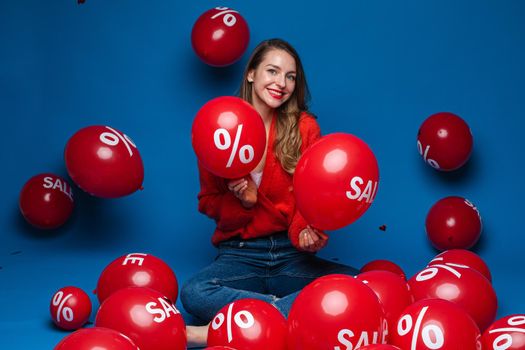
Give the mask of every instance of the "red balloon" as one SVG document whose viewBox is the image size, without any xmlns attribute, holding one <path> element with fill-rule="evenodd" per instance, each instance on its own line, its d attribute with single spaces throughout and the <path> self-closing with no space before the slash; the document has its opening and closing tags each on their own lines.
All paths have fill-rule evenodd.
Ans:
<svg viewBox="0 0 525 350">
<path fill-rule="evenodd" d="M 163 350 L 186 349 L 186 331 L 184 322 L 180 313 L 172 303 L 161 293 L 150 288 L 130 287 L 119 290 L 112 294 L 103 302 L 98 311 L 95 322 L 96 326 L 111 328 L 126 335 L 142 350 Z"/>
<path fill-rule="evenodd" d="M 208 346 L 229 346 L 240 349 L 261 350 L 286 350 L 287 323 L 283 315 L 272 305 L 263 301 L 252 299 L 242 299 L 225 305 L 215 316 L 209 326 L 207 342 Z"/>
<path fill-rule="evenodd" d="M 178 285 L 176 276 L 171 268 L 162 260 L 152 255 L 141 253 L 132 253 L 120 257 L 111 262 L 103 271 L 99 277 L 96 292 L 99 302 L 101 303 L 114 292 L 120 289 L 128 287 L 147 287 L 157 291 L 164 295 L 174 303 L 176 302 L 178 293 Z"/>
<path fill-rule="evenodd" d="M 401 349 L 395 346 L 387 344 L 372 344 L 362 347 L 358 348 L 361 350 L 401 350 Z"/>
<path fill-rule="evenodd" d="M 75 183 L 82 189 L 92 195 L 104 198 L 114 198 L 128 195 L 141 188 L 144 176 L 144 171 L 141 157 L 136 146 L 128 136 L 121 132 L 108 126 L 102 126 L 96 125 L 83 128 L 76 132 L 68 141 L 65 148 L 65 161 L 68 173 Z"/>
<path fill-rule="evenodd" d="M 308 223 L 319 229 L 328 230 L 335 230 L 343 227 L 357 220 L 370 206 L 376 195 L 379 178 L 378 164 L 374 155 L 368 146 L 361 140 L 353 135 L 341 133 L 335 133 L 323 137 L 307 149 L 301 157 L 297 165 L 293 179 L 294 191 L 298 208 Z"/>
<path fill-rule="evenodd" d="M 481 234 L 482 228 L 481 218 L 478 209 L 469 201 L 461 197 L 455 196 L 449 196 L 438 201 L 432 206 L 427 215 L 425 225 L 428 238 L 435 247 L 440 250 L 444 250 L 457 248 L 462 249 L 469 249 L 477 242 Z"/>
<path fill-rule="evenodd" d="M 371 271 L 380 270 L 389 271 L 398 275 L 406 281 L 406 275 L 402 269 L 402 268 L 393 262 L 388 260 L 378 259 L 379 260 L 374 260 L 367 263 L 360 269 L 360 273 Z"/>
<path fill-rule="evenodd" d="M 318 278 L 306 286 L 297 296 L 291 308 L 288 318 L 288 348 L 301 350 L 342 349 L 356 349 L 362 346 L 374 343 L 385 343 L 387 328 L 382 307 L 375 293 L 363 283 L 348 275 L 333 274 Z"/>
<path fill-rule="evenodd" d="M 525 350 L 525 314 L 515 314 L 504 317 L 496 321 L 489 327 L 485 330 L 482 336 L 482 349 L 487 350 Z"/>
<path fill-rule="evenodd" d="M 223 96 L 214 99 L 206 103 L 198 112 L 194 120 L 192 128 L 192 142 L 193 148 L 199 160 L 206 169 L 220 177 L 233 179 L 242 177 L 250 173 L 258 164 L 262 158 L 266 145 L 266 133 L 264 124 L 258 112 L 247 102 L 237 97 Z"/>
<path fill-rule="evenodd" d="M 70 334 L 60 341 L 53 350 L 99 350 L 103 349 L 120 350 L 139 350 L 139 348 L 126 336 L 114 330 L 100 327 L 94 327 L 88 328 L 81 329 Z"/>
<path fill-rule="evenodd" d="M 238 11 L 225 7 L 216 7 L 205 12 L 198 18 L 193 27 L 191 35 L 192 47 L 199 58 L 207 64 L 213 66 L 222 67 L 232 64 L 241 58 L 248 46 L 250 35 L 248 24 Z"/>
<path fill-rule="evenodd" d="M 362 273 L 356 276 L 356 278 L 362 281 L 375 292 L 383 308 L 388 325 L 388 335 L 392 334 L 395 330 L 395 325 L 398 318 L 405 308 L 413 302 L 413 298 L 411 294 L 410 289 L 405 279 L 394 273 L 387 271 L 376 270 Z M 388 340 L 388 336 L 386 336 L 387 342 Z"/>
<path fill-rule="evenodd" d="M 213 346 L 211 347 L 207 347 L 203 350 L 237 350 L 235 349 L 230 347 L 222 346 Z"/>
<path fill-rule="evenodd" d="M 396 331 L 391 335 L 391 344 L 397 346 L 402 349 L 416 349 L 420 350 L 431 349 L 442 349 L 481 350 L 480 337 L 480 331 L 470 316 L 460 307 L 446 300 L 434 299 L 429 299 L 417 302 L 407 307 L 399 319 L 395 328 Z"/>
<path fill-rule="evenodd" d="M 34 176 L 27 181 L 21 191 L 19 199 L 19 208 L 26 221 L 37 228 L 46 229 L 52 229 L 57 228 L 65 223 L 72 213 L 74 206 L 73 194 L 71 186 L 62 177 L 49 173 L 45 173 Z"/>
<path fill-rule="evenodd" d="M 60 288 L 53 296 L 50 303 L 50 312 L 52 320 L 59 328 L 67 330 L 74 330 L 80 328 L 88 321 L 91 314 L 92 306 L 90 298 L 82 289 L 72 286 Z"/>
<path fill-rule="evenodd" d="M 435 169 L 443 171 L 450 171 L 458 169 L 468 161 L 473 147 L 473 139 L 471 131 L 467 123 L 460 117 L 452 113 L 444 112 L 432 115 L 426 119 L 420 127 L 418 134 L 417 143 L 418 149 L 424 160 Z"/>
<path fill-rule="evenodd" d="M 436 298 L 447 300 L 455 303 L 463 308 L 474 320 L 481 331 L 485 330 L 494 320 L 497 312 L 497 296 L 491 284 L 485 277 L 475 270 L 464 265 L 448 263 L 446 264 L 435 264 L 426 268 L 415 275 L 408 281 L 412 294 L 416 300 Z"/>
<path fill-rule="evenodd" d="M 443 252 L 436 256 L 428 265 L 452 263 L 465 265 L 479 272 L 480 273 L 491 282 L 492 280 L 490 271 L 487 265 L 480 256 L 473 252 L 468 250 L 462 249 L 451 249 Z"/>
</svg>

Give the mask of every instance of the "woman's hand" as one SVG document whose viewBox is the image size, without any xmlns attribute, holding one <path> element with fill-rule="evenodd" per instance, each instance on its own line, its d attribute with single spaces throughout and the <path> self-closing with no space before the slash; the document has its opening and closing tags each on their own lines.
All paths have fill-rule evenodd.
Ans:
<svg viewBox="0 0 525 350">
<path fill-rule="evenodd" d="M 257 186 L 250 177 L 229 181 L 228 184 L 228 189 L 241 201 L 242 205 L 246 208 L 251 208 L 256 204 L 257 200 Z"/>
<path fill-rule="evenodd" d="M 300 249 L 305 251 L 312 252 L 316 252 L 325 247 L 328 241 L 328 237 L 325 233 L 321 232 L 314 228 L 308 225 L 305 229 L 300 232 L 299 237 L 299 245 Z"/>
</svg>

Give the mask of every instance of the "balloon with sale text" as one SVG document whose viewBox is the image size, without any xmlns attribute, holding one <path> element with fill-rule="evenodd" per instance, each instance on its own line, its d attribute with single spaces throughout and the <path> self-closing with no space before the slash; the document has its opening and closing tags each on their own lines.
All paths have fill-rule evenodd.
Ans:
<svg viewBox="0 0 525 350">
<path fill-rule="evenodd" d="M 70 176 L 79 187 L 91 195 L 104 198 L 114 198 L 128 195 L 142 188 L 144 173 L 143 162 L 135 143 L 125 134 L 111 127 L 95 125 L 83 128 L 75 133 L 66 144 L 64 156 L 67 170 Z"/>
<path fill-rule="evenodd" d="M 297 165 L 293 180 L 294 192 L 299 210 L 309 224 L 318 229 L 335 230 L 350 224 L 359 218 L 370 207 L 377 193 L 379 177 L 379 171 L 377 161 L 373 153 L 366 143 L 354 135 L 342 133 L 335 133 L 323 137 L 307 149 L 301 157 Z"/>
</svg>

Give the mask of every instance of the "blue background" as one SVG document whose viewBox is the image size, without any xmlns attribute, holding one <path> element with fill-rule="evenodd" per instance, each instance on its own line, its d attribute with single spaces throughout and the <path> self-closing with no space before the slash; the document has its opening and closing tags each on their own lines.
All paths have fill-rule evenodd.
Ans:
<svg viewBox="0 0 525 350">
<path fill-rule="evenodd" d="M 51 348 L 68 333 L 53 328 L 48 309 L 52 294 L 61 287 L 73 284 L 91 293 L 103 268 L 116 257 L 133 252 L 146 252 L 162 258 L 174 269 L 181 283 L 211 261 L 215 252 L 209 241 L 215 224 L 197 211 L 198 176 L 190 139 L 191 124 L 198 109 L 212 97 L 236 94 L 247 54 L 235 65 L 222 69 L 207 67 L 193 53 L 190 41 L 191 26 L 201 13 L 215 6 L 229 6 L 241 12 L 251 27 L 250 51 L 264 38 L 281 37 L 293 43 L 302 57 L 313 98 L 311 109 L 317 116 L 324 134 L 338 131 L 352 133 L 365 140 L 375 152 L 380 166 L 381 179 L 375 203 L 358 222 L 332 233 L 329 245 L 319 255 L 359 267 L 372 259 L 390 259 L 400 265 L 410 277 L 436 255 L 425 234 L 424 221 L 429 208 L 439 199 L 452 194 L 466 197 L 478 207 L 485 224 L 481 239 L 474 249 L 489 264 L 500 304 L 498 316 L 525 311 L 523 235 L 523 112 L 525 108 L 525 1 L 351 1 L 306 3 L 302 1 L 175 1 L 87 0 L 83 6 L 73 1 L 1 0 L 0 5 L 0 91 L 2 190 L 0 205 L 0 348 Z M 108 125 L 126 132 L 137 144 L 145 165 L 144 190 L 120 199 L 107 200 L 94 198 L 75 188 L 76 209 L 68 224 L 52 232 L 32 229 L 19 214 L 18 195 L 26 180 L 39 173 L 53 172 L 67 177 L 62 155 L 66 142 L 79 128 L 96 124 Z M 468 165 L 453 173 L 439 173 L 423 162 L 416 149 L 417 130 L 426 117 L 440 111 L 452 111 L 468 121 L 474 136 L 474 152 Z M 91 294 L 95 310 L 98 305 L 95 296 Z"/>
</svg>

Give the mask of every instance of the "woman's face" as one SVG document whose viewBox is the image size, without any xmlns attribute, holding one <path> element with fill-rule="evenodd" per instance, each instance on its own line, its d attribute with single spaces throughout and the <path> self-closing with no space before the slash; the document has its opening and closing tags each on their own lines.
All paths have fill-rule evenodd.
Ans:
<svg viewBox="0 0 525 350">
<path fill-rule="evenodd" d="M 252 83 L 252 100 L 255 105 L 262 103 L 273 109 L 277 108 L 286 102 L 290 97 L 295 89 L 296 79 L 296 64 L 294 59 L 290 54 L 283 50 L 277 49 L 273 49 L 268 51 L 259 66 L 255 69 L 249 72 L 247 77 L 248 81 Z"/>
</svg>

